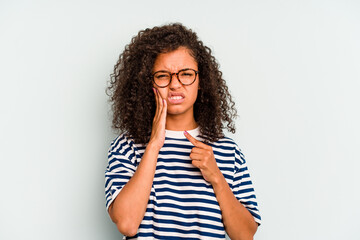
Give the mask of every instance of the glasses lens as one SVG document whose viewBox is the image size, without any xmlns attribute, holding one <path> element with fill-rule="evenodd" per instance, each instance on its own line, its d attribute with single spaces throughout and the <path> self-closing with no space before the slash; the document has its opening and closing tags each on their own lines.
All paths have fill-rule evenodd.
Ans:
<svg viewBox="0 0 360 240">
<path fill-rule="evenodd" d="M 154 76 L 154 80 L 157 85 L 161 87 L 162 86 L 167 86 L 169 84 L 171 76 L 168 72 L 163 72 L 159 71 L 161 72 L 156 72 Z"/>
<path fill-rule="evenodd" d="M 178 75 L 180 80 L 183 84 L 190 84 L 194 81 L 196 77 L 196 73 L 195 70 L 189 69 L 185 69 L 187 70 L 181 70 Z"/>
</svg>

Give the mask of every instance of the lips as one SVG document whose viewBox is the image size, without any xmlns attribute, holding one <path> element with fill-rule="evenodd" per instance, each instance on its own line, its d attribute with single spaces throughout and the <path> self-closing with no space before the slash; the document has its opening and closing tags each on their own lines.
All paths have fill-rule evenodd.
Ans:
<svg viewBox="0 0 360 240">
<path fill-rule="evenodd" d="M 168 99 L 169 103 L 174 104 L 179 104 L 183 102 L 185 98 L 185 95 L 183 93 L 171 92 L 170 92 L 168 96 Z"/>
</svg>

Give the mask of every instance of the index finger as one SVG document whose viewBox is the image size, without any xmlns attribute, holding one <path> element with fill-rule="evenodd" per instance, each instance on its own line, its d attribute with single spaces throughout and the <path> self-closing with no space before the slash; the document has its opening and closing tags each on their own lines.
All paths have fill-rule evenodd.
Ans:
<svg viewBox="0 0 360 240">
<path fill-rule="evenodd" d="M 204 148 L 208 148 L 209 146 L 205 144 L 200 141 L 197 140 L 186 131 L 184 131 L 184 136 L 196 147 Z"/>
<path fill-rule="evenodd" d="M 163 104 L 163 100 L 160 94 L 158 89 L 157 88 L 153 88 L 154 90 L 156 105 L 156 109 L 155 116 L 157 116 L 161 114 L 161 111 L 163 106 L 162 102 Z"/>
</svg>

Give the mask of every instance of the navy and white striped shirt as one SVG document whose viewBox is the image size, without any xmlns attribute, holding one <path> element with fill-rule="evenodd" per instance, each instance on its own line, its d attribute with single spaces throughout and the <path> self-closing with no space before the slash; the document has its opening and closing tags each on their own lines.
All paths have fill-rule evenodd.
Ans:
<svg viewBox="0 0 360 240">
<path fill-rule="evenodd" d="M 159 153 L 155 174 L 147 207 L 145 215 L 135 236 L 124 238 L 125 239 L 225 239 L 225 232 L 220 209 L 211 184 L 204 180 L 199 169 L 192 165 L 189 155 L 193 146 L 185 137 L 182 131 L 172 131 L 166 130 L 165 142 Z M 217 164 L 237 199 L 249 210 L 256 222 L 260 224 L 261 220 L 253 187 L 244 157 L 237 145 L 232 139 L 225 137 L 211 144 Z M 135 144 L 132 139 L 122 134 L 111 143 L 108 154 L 108 164 L 105 174 L 105 185 L 106 205 L 107 209 L 135 172 L 147 146 Z M 199 135 L 199 128 L 187 131 L 198 140 L 203 140 Z"/>
</svg>

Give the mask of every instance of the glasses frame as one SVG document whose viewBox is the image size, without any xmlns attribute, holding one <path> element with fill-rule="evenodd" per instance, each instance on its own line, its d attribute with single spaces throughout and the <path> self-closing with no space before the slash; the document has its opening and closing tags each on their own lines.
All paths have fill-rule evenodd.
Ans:
<svg viewBox="0 0 360 240">
<path fill-rule="evenodd" d="M 152 74 L 152 80 L 156 86 L 161 87 L 159 88 L 164 88 L 170 85 L 171 82 L 173 78 L 173 75 L 176 75 L 177 78 L 180 83 L 185 86 L 188 86 L 192 84 L 196 81 L 197 76 L 199 73 L 199 71 L 197 71 L 191 68 L 180 69 L 177 73 L 171 73 L 170 71 L 162 70 L 156 72 Z M 195 76 L 194 80 L 190 83 L 188 84 L 184 84 L 179 78 L 179 73 L 187 70 L 193 70 L 195 72 Z M 158 73 L 168 73 L 170 75 L 170 79 L 169 83 L 165 86 L 159 86 L 155 81 L 155 74 L 157 74 Z"/>
</svg>

